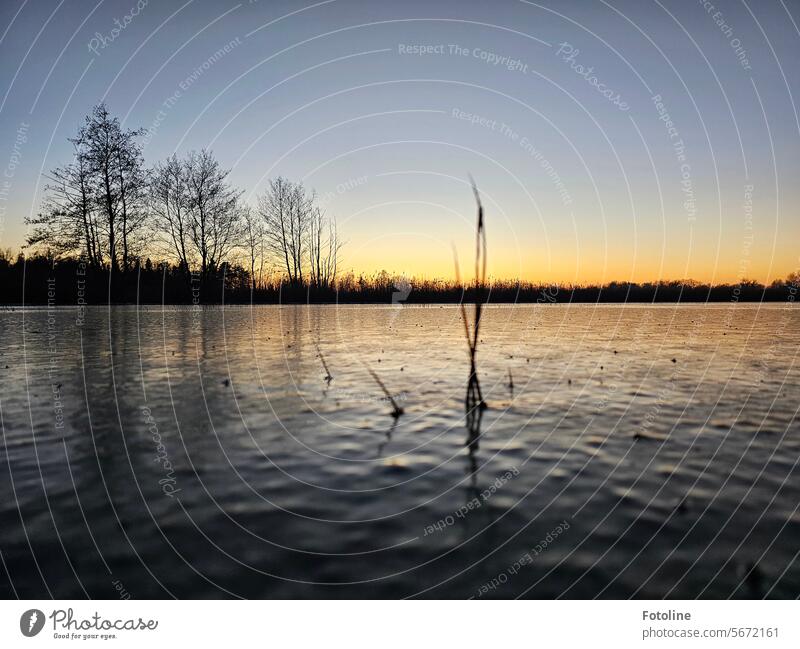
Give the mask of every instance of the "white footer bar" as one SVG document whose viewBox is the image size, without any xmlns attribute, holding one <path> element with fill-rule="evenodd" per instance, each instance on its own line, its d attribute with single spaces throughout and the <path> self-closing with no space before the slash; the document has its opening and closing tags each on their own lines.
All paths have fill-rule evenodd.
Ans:
<svg viewBox="0 0 800 649">
<path fill-rule="evenodd" d="M 609 647 L 683 646 L 758 647 L 800 647 L 800 603 L 793 601 L 466 601 L 158 601 L 131 600 L 125 601 L 0 601 L 0 647 L 87 646 L 99 643 L 116 647 L 184 647 L 193 642 L 200 646 L 323 647 L 398 649 L 463 646 L 473 648 L 558 646 Z"/>
</svg>

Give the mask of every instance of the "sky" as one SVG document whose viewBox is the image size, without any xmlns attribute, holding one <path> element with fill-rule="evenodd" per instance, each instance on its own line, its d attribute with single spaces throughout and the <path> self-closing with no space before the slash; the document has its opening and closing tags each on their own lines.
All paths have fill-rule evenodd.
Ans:
<svg viewBox="0 0 800 649">
<path fill-rule="evenodd" d="M 636 0 L 536 2 L 517 0 L 306 1 L 2 0 L 0 14 L 0 247 L 18 249 L 26 237 L 25 218 L 41 209 L 48 170 L 71 160 L 69 141 L 93 105 L 103 100 L 128 128 L 145 127 L 144 154 L 148 164 L 195 149 L 210 148 L 253 206 L 270 178 L 282 175 L 315 189 L 327 213 L 336 216 L 343 241 L 342 268 L 367 273 L 382 271 L 429 277 L 453 277 L 453 245 L 464 267 L 471 262 L 476 208 L 468 180 L 474 176 L 485 206 L 491 277 L 575 283 L 693 278 L 700 281 L 734 282 L 744 277 L 766 282 L 800 270 L 800 118 L 800 3 L 795 0 Z"/>
</svg>

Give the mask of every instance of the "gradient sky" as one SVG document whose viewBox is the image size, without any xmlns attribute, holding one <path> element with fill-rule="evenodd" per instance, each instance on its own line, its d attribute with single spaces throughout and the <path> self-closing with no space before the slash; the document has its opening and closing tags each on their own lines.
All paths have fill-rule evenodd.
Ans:
<svg viewBox="0 0 800 649">
<path fill-rule="evenodd" d="M 471 262 L 474 205 L 467 178 L 472 173 L 482 192 L 487 215 L 490 272 L 495 277 L 574 282 L 684 278 L 721 282 L 746 276 L 767 282 L 799 268 L 800 100 L 800 3 L 793 1 L 700 1 L 522 2 L 418 1 L 237 2 L 203 0 L 147 2 L 112 40 L 112 30 L 136 9 L 136 1 L 2 0 L 0 12 L 0 247 L 18 247 L 25 238 L 24 218 L 40 209 L 46 170 L 70 160 L 69 138 L 95 103 L 104 99 L 126 126 L 150 128 L 144 155 L 149 165 L 173 153 L 211 147 L 253 204 L 270 176 L 284 175 L 317 190 L 328 212 L 337 216 L 344 240 L 343 268 L 369 272 L 382 269 L 431 277 L 453 275 L 451 245 L 456 243 L 463 267 Z M 652 98 L 659 94 L 676 131 L 670 134 Z M 422 56 L 406 52 L 414 46 L 444 46 Z M 614 104 L 586 76 L 601 84 L 620 98 Z M 512 59 L 510 67 L 492 62 L 502 57 Z"/>
</svg>

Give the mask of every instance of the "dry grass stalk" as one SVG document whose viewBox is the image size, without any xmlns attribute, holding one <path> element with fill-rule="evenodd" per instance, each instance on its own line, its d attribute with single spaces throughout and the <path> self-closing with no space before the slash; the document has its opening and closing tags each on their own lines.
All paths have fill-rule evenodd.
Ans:
<svg viewBox="0 0 800 649">
<path fill-rule="evenodd" d="M 466 403 L 468 411 L 476 407 L 483 409 L 487 407 L 482 395 L 476 367 L 476 356 L 479 339 L 482 310 L 486 292 L 487 252 L 486 236 L 482 203 L 474 179 L 470 179 L 477 206 L 475 270 L 474 289 L 475 289 L 474 316 L 472 327 L 470 325 L 466 305 L 462 299 L 460 307 L 469 352 L 470 366 Z M 461 283 L 460 273 L 457 255 L 454 248 L 454 256 L 456 277 L 457 283 Z"/>
</svg>

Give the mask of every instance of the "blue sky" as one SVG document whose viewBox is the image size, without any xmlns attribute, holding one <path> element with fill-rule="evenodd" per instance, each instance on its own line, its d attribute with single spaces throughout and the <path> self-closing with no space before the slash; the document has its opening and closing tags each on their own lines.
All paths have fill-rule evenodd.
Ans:
<svg viewBox="0 0 800 649">
<path fill-rule="evenodd" d="M 132 2 L 12 2 L 0 4 L 0 91 L 0 247 L 19 247 L 25 236 L 24 217 L 40 209 L 47 170 L 70 159 L 69 138 L 94 104 L 103 99 L 128 126 L 149 128 L 144 154 L 149 165 L 173 153 L 211 147 L 253 204 L 270 176 L 284 175 L 313 187 L 341 226 L 344 268 L 442 276 L 452 274 L 451 243 L 469 260 L 474 208 L 466 177 L 472 173 L 482 190 L 487 211 L 491 273 L 495 276 L 579 282 L 693 277 L 700 280 L 731 281 L 743 275 L 765 281 L 798 270 L 800 143 L 798 68 L 800 7 L 797 2 L 520 2 L 362 2 L 342 0 L 323 2 Z"/>
</svg>

